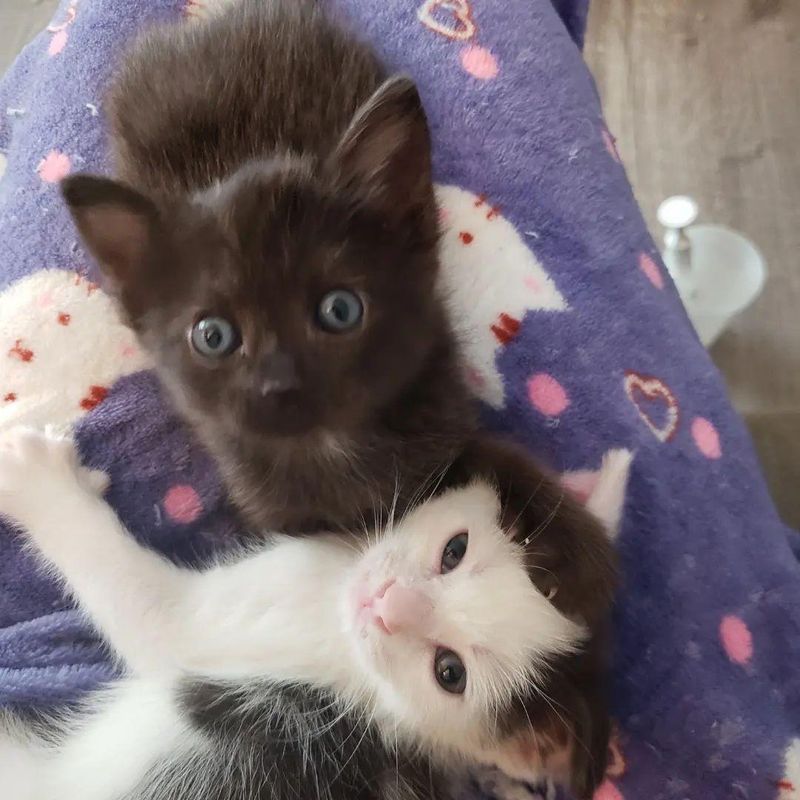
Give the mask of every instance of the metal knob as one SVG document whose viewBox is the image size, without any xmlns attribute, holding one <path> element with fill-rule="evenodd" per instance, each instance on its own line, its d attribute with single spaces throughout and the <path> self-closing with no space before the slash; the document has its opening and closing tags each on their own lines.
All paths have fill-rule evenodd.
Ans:
<svg viewBox="0 0 800 800">
<path fill-rule="evenodd" d="M 658 206 L 657 215 L 658 220 L 665 229 L 663 259 L 669 271 L 682 294 L 691 292 L 690 286 L 691 256 L 691 242 L 686 230 L 696 222 L 699 212 L 698 204 L 693 198 L 683 195 L 668 197 Z"/>
</svg>

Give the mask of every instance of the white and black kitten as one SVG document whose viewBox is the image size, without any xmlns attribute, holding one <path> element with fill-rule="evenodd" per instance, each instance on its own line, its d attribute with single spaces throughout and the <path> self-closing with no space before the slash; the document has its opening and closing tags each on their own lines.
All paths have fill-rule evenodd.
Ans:
<svg viewBox="0 0 800 800">
<path fill-rule="evenodd" d="M 5 800 L 210 800 L 306 798 L 404 800 L 441 797 L 444 778 L 468 763 L 495 765 L 514 777 L 530 781 L 549 776 L 571 785 L 580 798 L 588 798 L 602 776 L 602 763 L 592 763 L 595 741 L 605 744 L 607 729 L 595 641 L 585 625 L 560 613 L 530 578 L 535 541 L 516 542 L 503 528 L 497 493 L 482 481 L 444 492 L 369 537 L 358 535 L 275 536 L 262 546 L 200 572 L 179 568 L 134 542 L 100 494 L 104 477 L 80 468 L 72 442 L 22 430 L 0 436 L 0 513 L 16 522 L 49 569 L 60 578 L 127 668 L 121 682 L 91 697 L 83 710 L 54 723 L 7 729 L 0 745 Z M 612 529 L 618 524 L 630 458 L 625 451 L 608 456 L 589 506 Z"/>
</svg>

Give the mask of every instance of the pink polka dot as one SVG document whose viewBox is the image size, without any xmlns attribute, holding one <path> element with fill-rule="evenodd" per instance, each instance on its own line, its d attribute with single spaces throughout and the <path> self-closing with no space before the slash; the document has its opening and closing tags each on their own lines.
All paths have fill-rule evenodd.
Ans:
<svg viewBox="0 0 800 800">
<path fill-rule="evenodd" d="M 187 524 L 192 522 L 198 518 L 203 509 L 201 500 L 197 493 L 190 485 L 175 485 L 168 490 L 163 499 L 164 510 L 169 518 L 176 522 Z"/>
<path fill-rule="evenodd" d="M 697 447 L 702 454 L 710 459 L 716 459 L 720 458 L 722 453 L 719 435 L 715 427 L 708 419 L 701 417 L 696 417 L 693 421 L 691 427 L 692 436 Z"/>
<path fill-rule="evenodd" d="M 45 158 L 40 162 L 37 168 L 37 172 L 42 180 L 48 183 L 55 183 L 61 180 L 69 174 L 71 166 L 69 156 L 54 150 L 49 152 Z"/>
<path fill-rule="evenodd" d="M 659 268 L 653 259 L 647 253 L 641 252 L 639 258 L 639 268 L 657 289 L 663 289 L 664 285 L 664 280 Z"/>
<path fill-rule="evenodd" d="M 532 276 L 528 276 L 524 278 L 524 285 L 530 290 L 535 293 L 540 292 L 542 288 L 542 284 L 536 277 Z"/>
<path fill-rule="evenodd" d="M 475 45 L 469 45 L 462 50 L 460 58 L 463 69 L 474 77 L 481 80 L 489 80 L 495 78 L 499 71 L 498 63 L 494 55 L 487 49 L 483 47 Z"/>
<path fill-rule="evenodd" d="M 616 162 L 621 163 L 621 161 L 614 139 L 607 129 L 603 128 L 601 135 L 606 149 L 609 154 Z"/>
<path fill-rule="evenodd" d="M 138 349 L 134 346 L 127 344 L 122 347 L 120 351 L 120 355 L 124 358 L 131 358 L 135 357 L 139 353 Z"/>
<path fill-rule="evenodd" d="M 48 47 L 48 53 L 50 56 L 54 56 L 58 54 L 63 50 L 67 43 L 68 35 L 66 30 L 61 30 L 56 33 L 53 36 Z"/>
<path fill-rule="evenodd" d="M 753 653 L 752 635 L 744 621 L 740 617 L 733 615 L 726 615 L 721 622 L 719 632 L 721 642 L 726 653 L 732 662 L 742 665 L 749 663 Z"/>
<path fill-rule="evenodd" d="M 623 796 L 614 784 L 610 780 L 606 779 L 596 790 L 592 800 L 624 800 Z"/>
<path fill-rule="evenodd" d="M 529 399 L 534 407 L 546 416 L 559 416 L 568 406 L 570 401 L 565 390 L 559 382 L 549 374 L 539 373 L 530 378 L 527 385 Z"/>
</svg>

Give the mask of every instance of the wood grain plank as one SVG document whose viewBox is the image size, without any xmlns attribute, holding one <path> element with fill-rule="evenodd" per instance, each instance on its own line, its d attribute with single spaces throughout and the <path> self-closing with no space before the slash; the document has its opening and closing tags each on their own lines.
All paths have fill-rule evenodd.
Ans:
<svg viewBox="0 0 800 800">
<path fill-rule="evenodd" d="M 797 478 L 785 465 L 797 464 L 800 447 L 800 181 L 800 3 L 795 0 L 592 0 L 585 55 L 596 77 L 611 130 L 615 133 L 637 196 L 656 239 L 662 237 L 654 216 L 659 201 L 673 193 L 690 193 L 700 200 L 703 221 L 727 224 L 746 233 L 763 250 L 770 275 L 760 300 L 740 317 L 714 347 L 711 353 L 727 379 L 735 405 L 753 421 L 753 432 L 787 516 L 800 522 L 800 498 L 794 499 L 797 487 L 780 484 Z"/>
<path fill-rule="evenodd" d="M 720 341 L 712 353 L 727 377 L 736 403 L 745 413 L 800 409 L 800 92 L 800 4 L 791 0 L 706 0 L 702 2 L 641 3 L 636 0 L 593 0 L 586 54 L 598 82 L 611 129 L 616 135 L 638 198 L 656 238 L 661 236 L 654 217 L 658 201 L 673 193 L 691 193 L 699 199 L 705 220 L 731 225 L 754 239 L 764 253 L 771 273 L 763 295 Z"/>
<path fill-rule="evenodd" d="M 58 0 L 0 0 L 0 76 L 4 73 L 21 49 L 48 24 L 58 5 Z"/>
</svg>

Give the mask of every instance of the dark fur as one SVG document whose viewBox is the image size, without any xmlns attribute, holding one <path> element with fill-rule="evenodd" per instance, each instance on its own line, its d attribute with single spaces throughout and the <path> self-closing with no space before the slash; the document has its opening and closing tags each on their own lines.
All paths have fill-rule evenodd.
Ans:
<svg viewBox="0 0 800 800">
<path fill-rule="evenodd" d="M 462 483 L 479 474 L 494 480 L 502 492 L 507 525 L 520 540 L 535 531 L 530 547 L 531 577 L 562 611 L 595 624 L 606 614 L 615 584 L 612 550 L 600 528 L 518 449 L 477 435 L 474 413 L 462 380 L 457 350 L 436 286 L 438 268 L 436 211 L 432 188 L 428 132 L 419 96 L 410 81 L 387 79 L 373 52 L 328 21 L 312 0 L 246 2 L 210 24 L 151 32 L 132 50 L 115 81 L 107 104 L 120 182 L 77 175 L 64 182 L 64 194 L 84 239 L 177 405 L 218 461 L 234 501 L 252 527 L 302 531 L 371 525 L 378 510 L 394 505 L 399 513 L 423 491 Z M 588 739 L 592 769 L 576 759 L 574 783 L 589 790 L 605 757 L 605 710 L 595 699 L 599 668 L 559 684 L 560 702 L 574 705 L 574 736 Z M 196 356 L 187 343 L 187 331 L 204 312 L 235 319 L 245 343 L 241 351 L 214 365 Z M 364 326 L 343 336 L 324 333 L 313 324 L 314 305 L 327 290 L 352 287 L 367 300 Z M 258 391 L 266 377 L 289 358 L 299 379 L 299 388 L 264 395 Z"/>
<path fill-rule="evenodd" d="M 520 741 L 522 751 L 531 759 L 540 761 L 551 776 L 567 784 L 576 798 L 591 798 L 604 778 L 607 764 L 610 729 L 605 680 L 606 657 L 604 649 L 596 635 L 588 642 L 585 650 L 574 656 L 562 657 L 552 662 L 547 679 L 541 690 L 531 690 L 527 696 L 516 698 L 500 718 L 502 728 L 509 738 Z M 532 727 L 535 732 L 535 745 L 531 748 L 531 739 L 524 734 Z"/>
<path fill-rule="evenodd" d="M 401 78 L 389 83 L 371 51 L 328 22 L 313 2 L 249 2 L 209 26 L 152 32 L 127 57 L 108 102 L 118 174 L 127 186 L 79 175 L 64 182 L 64 194 L 89 247 L 176 402 L 220 464 L 234 500 L 252 526 L 296 531 L 358 523 L 400 488 L 400 503 L 455 455 L 474 425 L 473 411 L 462 381 L 452 334 L 435 287 L 438 269 L 436 209 L 432 190 L 427 125 L 415 87 Z M 237 320 L 245 343 L 242 352 L 211 366 L 187 347 L 187 330 L 204 311 Z M 327 290 L 353 287 L 366 299 L 365 323 L 359 331 L 340 336 L 322 332 L 313 323 L 315 305 Z M 258 390 L 279 354 L 292 358 L 301 383 L 299 389 L 262 395 Z"/>
<path fill-rule="evenodd" d="M 364 719 L 343 711 L 331 694 L 299 686 L 252 685 L 246 688 L 215 683 L 188 682 L 183 685 L 181 703 L 193 724 L 211 740 L 212 755 L 177 756 L 165 772 L 167 784 L 174 783 L 173 790 L 156 792 L 157 798 L 196 798 L 200 800 L 297 800 L 434 800 L 445 797 L 442 776 L 432 771 L 427 763 L 381 742 L 374 726 L 367 726 Z M 129 800 L 150 797 L 150 787 Z M 195 777 L 196 785 L 187 784 L 186 775 Z"/>
<path fill-rule="evenodd" d="M 178 689 L 177 705 L 197 733 L 201 734 L 203 745 L 175 748 L 143 776 L 135 789 L 114 800 L 310 800 L 443 800 L 450 797 L 445 775 L 401 746 L 384 742 L 363 715 L 345 710 L 331 693 L 306 686 L 253 682 L 246 686 L 186 679 Z M 69 737 L 75 718 L 71 715 L 55 715 L 35 711 L 15 712 L 0 710 L 0 735 L 57 748 Z M 75 710 L 76 715 L 94 712 Z"/>
</svg>

